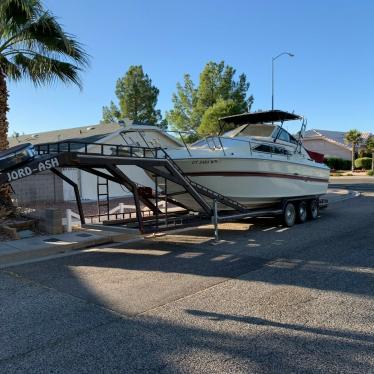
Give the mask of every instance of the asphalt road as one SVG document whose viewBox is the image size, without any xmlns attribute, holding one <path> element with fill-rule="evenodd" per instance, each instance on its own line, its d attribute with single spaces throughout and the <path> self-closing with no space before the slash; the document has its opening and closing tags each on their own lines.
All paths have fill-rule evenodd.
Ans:
<svg viewBox="0 0 374 374">
<path fill-rule="evenodd" d="M 365 192 L 361 197 L 333 203 L 318 220 L 288 229 L 281 227 L 275 219 L 260 219 L 225 225 L 221 231 L 222 242 L 212 244 L 210 229 L 199 229 L 179 235 L 172 235 L 57 259 L 0 270 L 0 373 L 7 373 L 331 373 L 374 373 L 374 192 Z"/>
</svg>

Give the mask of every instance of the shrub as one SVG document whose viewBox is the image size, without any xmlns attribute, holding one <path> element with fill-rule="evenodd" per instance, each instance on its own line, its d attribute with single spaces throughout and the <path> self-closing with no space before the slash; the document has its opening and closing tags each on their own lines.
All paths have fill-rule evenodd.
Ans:
<svg viewBox="0 0 374 374">
<path fill-rule="evenodd" d="M 330 158 L 325 158 L 324 163 L 332 169 L 335 170 L 351 170 L 351 161 L 349 160 L 345 160 L 340 158 L 332 157 L 328 157 Z"/>
<path fill-rule="evenodd" d="M 374 171 L 373 170 L 369 170 L 367 173 L 368 176 L 374 176 Z"/>
<path fill-rule="evenodd" d="M 355 167 L 358 169 L 367 169 L 365 170 L 371 169 L 372 159 L 368 157 L 362 157 L 364 158 L 359 158 L 355 160 Z"/>
</svg>

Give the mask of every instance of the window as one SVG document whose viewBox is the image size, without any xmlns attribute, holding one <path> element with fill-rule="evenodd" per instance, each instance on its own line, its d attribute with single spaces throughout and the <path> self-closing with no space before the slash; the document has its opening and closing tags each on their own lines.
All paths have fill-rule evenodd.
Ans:
<svg viewBox="0 0 374 374">
<path fill-rule="evenodd" d="M 260 152 L 270 153 L 274 154 L 283 155 L 290 155 L 291 153 L 286 149 L 285 148 L 271 145 L 261 144 L 254 148 L 255 151 Z"/>
<path fill-rule="evenodd" d="M 254 148 L 255 151 L 260 152 L 273 153 L 273 146 L 262 144 Z"/>
<path fill-rule="evenodd" d="M 278 134 L 278 139 L 283 141 L 290 142 L 290 135 L 285 130 L 281 129 L 280 132 L 279 136 Z"/>
<path fill-rule="evenodd" d="M 288 153 L 287 152 L 284 148 L 280 147 L 274 147 L 274 153 L 276 154 L 280 154 L 284 155 Z"/>
</svg>

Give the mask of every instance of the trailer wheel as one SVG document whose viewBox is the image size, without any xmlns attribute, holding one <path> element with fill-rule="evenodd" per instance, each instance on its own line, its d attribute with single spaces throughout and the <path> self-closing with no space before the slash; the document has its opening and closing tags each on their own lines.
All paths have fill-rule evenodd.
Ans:
<svg viewBox="0 0 374 374">
<path fill-rule="evenodd" d="M 284 209 L 283 215 L 283 219 L 284 223 L 287 227 L 290 227 L 294 225 L 295 224 L 296 216 L 296 211 L 295 207 L 293 203 L 289 202 L 290 203 L 287 203 Z"/>
<path fill-rule="evenodd" d="M 299 223 L 302 223 L 306 222 L 308 215 L 308 210 L 307 212 L 308 207 L 306 202 L 304 201 L 302 201 L 298 204 L 297 209 L 297 219 Z"/>
<path fill-rule="evenodd" d="M 319 204 L 317 199 L 314 199 L 310 201 L 308 209 L 309 218 L 312 220 L 314 220 L 318 218 L 319 210 Z"/>
</svg>

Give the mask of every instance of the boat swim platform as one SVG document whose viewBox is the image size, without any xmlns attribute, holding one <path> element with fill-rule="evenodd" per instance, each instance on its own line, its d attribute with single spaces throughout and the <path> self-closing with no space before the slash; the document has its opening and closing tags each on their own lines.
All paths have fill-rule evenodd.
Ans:
<svg viewBox="0 0 374 374">
<path fill-rule="evenodd" d="M 136 218 L 132 219 L 117 219 L 112 222 L 108 219 L 105 225 L 122 225 L 139 229 L 140 233 L 152 233 L 179 228 L 199 225 L 213 222 L 217 238 L 218 234 L 217 227 L 219 222 L 226 222 L 232 220 L 269 215 L 275 215 L 282 214 L 284 202 L 268 209 L 250 209 L 232 199 L 191 180 L 170 157 L 165 149 L 138 146 L 95 143 L 87 143 L 75 141 L 62 141 L 62 142 L 34 145 L 35 156 L 27 161 L 0 172 L 0 185 L 10 183 L 44 171 L 50 171 L 73 187 L 81 224 L 86 225 L 79 189 L 77 184 L 61 172 L 58 168 L 76 168 L 113 182 L 123 185 L 132 193 L 135 202 Z M 121 170 L 118 166 L 131 166 L 136 166 L 154 175 L 155 181 L 155 189 L 145 188 L 139 185 Z M 183 194 L 188 193 L 194 200 L 200 209 L 194 211 L 173 199 L 173 194 L 168 192 L 168 183 L 175 183 L 183 188 Z M 218 214 L 218 204 L 230 209 L 229 213 Z M 153 214 L 146 217 L 141 207 L 142 202 Z M 168 203 L 178 207 L 181 211 L 168 211 Z M 159 207 L 159 201 L 165 201 L 165 208 L 163 212 Z M 325 207 L 327 202 L 320 200 L 320 207 Z M 158 187 L 161 178 L 163 186 L 162 190 Z M 319 196 L 307 197 L 319 200 Z M 302 199 L 306 197 L 300 197 L 296 199 Z"/>
</svg>

